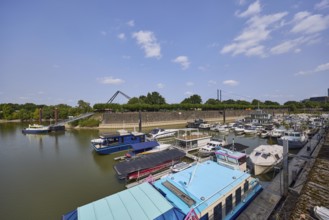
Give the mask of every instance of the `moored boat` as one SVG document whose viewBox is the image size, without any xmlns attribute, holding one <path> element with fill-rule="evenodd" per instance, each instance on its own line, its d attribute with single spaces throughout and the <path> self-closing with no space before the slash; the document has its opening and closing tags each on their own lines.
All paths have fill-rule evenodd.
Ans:
<svg viewBox="0 0 329 220">
<path fill-rule="evenodd" d="M 160 152 L 142 156 L 134 159 L 118 163 L 114 167 L 114 168 L 118 175 L 119 179 L 124 179 L 131 180 L 140 178 L 144 177 L 161 170 L 169 167 L 177 163 L 179 160 L 185 156 L 185 152 L 183 152 L 177 149 L 171 149 Z"/>
<path fill-rule="evenodd" d="M 171 167 L 172 172 L 177 173 L 175 172 L 179 172 L 188 168 L 193 165 L 191 163 L 183 162 L 185 161 L 178 163 L 172 166 Z"/>
<path fill-rule="evenodd" d="M 29 126 L 21 131 L 23 132 L 21 133 L 26 134 L 43 134 L 48 133 L 50 132 L 50 128 L 49 126 L 45 126 L 37 124 L 29 124 Z"/>
<path fill-rule="evenodd" d="M 283 147 L 279 145 L 260 145 L 253 150 L 249 157 L 253 165 L 254 174 L 257 175 L 263 174 L 268 172 L 281 163 L 283 159 Z"/>
<path fill-rule="evenodd" d="M 104 134 L 99 137 L 99 138 L 91 140 L 91 144 L 96 152 L 99 154 L 110 154 L 127 150 L 131 148 L 132 144 L 141 143 L 141 142 L 145 142 L 147 136 L 143 133 L 135 132 L 130 132 L 124 131 L 126 132 L 119 132 L 116 134 Z"/>
<path fill-rule="evenodd" d="M 62 220 L 67 220 L 74 219 L 79 220 L 102 219 L 133 219 L 151 219 L 169 219 L 173 220 L 194 219 L 208 219 L 208 216 L 213 216 L 213 219 L 236 219 L 239 215 L 253 200 L 258 195 L 262 188 L 257 179 L 253 178 L 250 174 L 237 170 L 236 171 L 209 160 L 202 163 L 198 163 L 186 169 L 179 172 L 167 175 L 156 181 L 146 182 L 96 201 L 79 207 L 75 210 L 63 215 Z"/>
<path fill-rule="evenodd" d="M 154 153 L 166 150 L 172 145 L 168 144 L 161 144 L 156 141 L 146 141 L 148 142 L 143 142 L 131 145 L 131 150 L 127 153 L 124 155 L 128 158 L 131 158 L 136 156 Z"/>
<path fill-rule="evenodd" d="M 211 141 L 206 144 L 206 146 L 201 147 L 198 152 L 199 156 L 204 157 L 209 156 L 215 153 L 215 151 L 220 149 L 223 146 L 227 144 L 225 140 L 217 138 L 211 138 Z"/>
<path fill-rule="evenodd" d="M 307 143 L 308 139 L 306 135 L 302 132 L 298 131 L 285 131 L 283 136 L 277 140 L 279 145 L 283 146 L 283 143 L 285 140 L 288 141 L 289 149 L 299 149 L 301 148 Z"/>
<path fill-rule="evenodd" d="M 167 137 L 171 137 L 175 136 L 175 135 L 178 130 L 179 129 L 167 129 L 159 128 L 155 128 L 154 130 L 153 128 L 147 136 L 149 139 L 154 140 Z"/>
<path fill-rule="evenodd" d="M 217 150 L 215 153 L 217 163 L 223 166 L 227 167 L 231 169 L 238 170 L 245 172 L 248 171 L 247 168 L 247 154 L 241 152 L 228 150 L 229 149 L 220 148 L 222 149 Z"/>
</svg>

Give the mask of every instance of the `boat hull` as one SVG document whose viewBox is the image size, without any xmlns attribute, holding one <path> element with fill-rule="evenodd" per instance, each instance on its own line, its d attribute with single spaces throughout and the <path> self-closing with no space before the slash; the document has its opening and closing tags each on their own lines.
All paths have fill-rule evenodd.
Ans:
<svg viewBox="0 0 329 220">
<path fill-rule="evenodd" d="M 307 142 L 307 140 L 303 141 L 293 141 L 289 140 L 288 143 L 289 149 L 301 149 Z M 283 141 L 282 139 L 278 139 L 277 141 L 279 145 L 283 146 Z"/>
<path fill-rule="evenodd" d="M 101 147 L 101 144 L 96 144 L 92 143 L 92 145 L 94 149 L 96 152 L 97 153 L 101 155 L 106 155 L 115 153 L 123 151 L 130 149 L 131 145 L 130 144 L 128 145 L 109 146 Z"/>
<path fill-rule="evenodd" d="M 35 130 L 23 129 L 22 132 L 24 134 L 46 134 L 50 132 L 50 131 L 49 129 Z"/>
</svg>

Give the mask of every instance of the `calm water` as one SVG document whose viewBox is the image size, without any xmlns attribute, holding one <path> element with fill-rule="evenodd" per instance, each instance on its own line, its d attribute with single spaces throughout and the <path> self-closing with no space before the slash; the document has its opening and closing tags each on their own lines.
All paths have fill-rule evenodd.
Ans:
<svg viewBox="0 0 329 220">
<path fill-rule="evenodd" d="M 90 140 L 99 136 L 99 130 L 69 130 L 64 132 L 46 135 L 22 135 L 21 130 L 28 125 L 20 124 L 10 123 L 0 124 L 0 172 L 1 176 L 0 187 L 0 207 L 1 219 L 6 219 L 10 220 L 23 219 L 43 220 L 60 219 L 63 214 L 85 204 L 115 193 L 124 189 L 124 182 L 120 181 L 116 178 L 113 166 L 115 162 L 113 158 L 120 155 L 109 155 L 101 156 L 94 153 L 90 146 Z M 250 147 L 247 152 L 251 152 L 254 147 L 267 142 L 257 137 L 234 137 L 231 133 L 226 139 L 231 144 L 233 136 L 236 142 L 244 144 Z"/>
</svg>

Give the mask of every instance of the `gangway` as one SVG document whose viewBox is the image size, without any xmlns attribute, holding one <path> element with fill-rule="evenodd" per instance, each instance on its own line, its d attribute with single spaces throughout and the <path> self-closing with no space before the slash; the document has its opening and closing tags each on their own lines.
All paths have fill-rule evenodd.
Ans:
<svg viewBox="0 0 329 220">
<path fill-rule="evenodd" d="M 57 126 L 65 125 L 65 124 L 69 123 L 85 118 L 92 116 L 92 115 L 96 113 L 93 112 L 87 112 L 89 113 L 82 114 L 75 117 L 64 120 L 55 124 Z"/>
</svg>

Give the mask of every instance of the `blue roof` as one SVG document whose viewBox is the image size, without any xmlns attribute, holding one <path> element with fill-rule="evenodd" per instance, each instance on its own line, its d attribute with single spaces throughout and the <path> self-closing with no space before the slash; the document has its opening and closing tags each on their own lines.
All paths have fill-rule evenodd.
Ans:
<svg viewBox="0 0 329 220">
<path fill-rule="evenodd" d="M 173 206 L 152 186 L 148 183 L 144 183 L 134 187 L 112 195 L 88 204 L 78 208 L 78 220 L 111 220 L 134 219 L 138 220 L 143 219 L 154 219 L 173 209 Z"/>
<path fill-rule="evenodd" d="M 220 165 L 212 161 L 205 161 L 207 162 L 200 163 L 180 172 L 168 176 L 159 180 L 154 183 L 155 187 L 159 189 L 165 193 L 168 200 L 172 201 L 184 214 L 188 213 L 192 207 L 198 207 L 194 210 L 199 213 L 225 195 L 242 182 L 249 178 L 250 174 L 237 170 L 230 169 Z M 190 207 L 165 186 L 162 183 L 168 181 L 196 202 Z"/>
<path fill-rule="evenodd" d="M 149 142 L 144 142 L 133 144 L 131 144 L 132 149 L 135 151 L 146 149 L 151 148 L 158 146 L 159 146 L 159 143 L 156 141 L 147 141 Z"/>
</svg>

